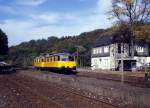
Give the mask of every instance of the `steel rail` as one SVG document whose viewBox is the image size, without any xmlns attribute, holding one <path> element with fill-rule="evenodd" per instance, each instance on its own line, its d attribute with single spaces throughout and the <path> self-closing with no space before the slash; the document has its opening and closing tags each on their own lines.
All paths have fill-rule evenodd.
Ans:
<svg viewBox="0 0 150 108">
<path fill-rule="evenodd" d="M 108 108 L 110 107 L 113 108 L 122 108 L 116 105 L 114 105 L 110 103 L 106 102 L 103 100 L 98 99 L 89 97 L 76 91 L 73 89 L 71 91 L 71 87 L 70 89 L 64 89 L 66 88 L 61 86 L 60 88 L 60 85 L 57 84 L 57 85 L 53 83 L 49 83 L 45 81 L 44 82 L 48 83 L 46 84 L 52 87 L 56 87 L 54 88 L 65 91 L 66 93 L 73 94 L 76 96 L 79 96 L 85 98 L 89 100 L 93 100 L 102 104 L 102 106 L 106 106 L 104 107 L 109 106 Z M 22 84 L 27 85 L 23 82 L 23 81 L 19 83 Z M 28 80 L 30 79 L 26 79 L 24 80 Z M 31 77 L 30 76 L 30 78 L 31 78 Z M 19 81 L 20 81 L 20 80 L 19 79 Z M 30 87 L 30 89 L 31 89 L 31 88 Z M 32 90 L 33 90 L 33 89 L 32 88 Z M 36 92 L 36 91 L 35 90 L 35 92 Z"/>
</svg>

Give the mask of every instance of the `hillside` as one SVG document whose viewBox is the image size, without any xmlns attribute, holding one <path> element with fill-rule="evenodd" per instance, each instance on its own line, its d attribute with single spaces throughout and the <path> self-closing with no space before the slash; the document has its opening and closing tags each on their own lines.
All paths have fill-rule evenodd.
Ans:
<svg viewBox="0 0 150 108">
<path fill-rule="evenodd" d="M 55 52 L 63 52 L 76 53 L 77 51 L 76 45 L 77 46 L 83 46 L 81 47 L 83 48 L 79 49 L 80 59 L 82 63 L 82 65 L 90 65 L 91 48 L 94 44 L 97 39 L 102 36 L 102 34 L 106 31 L 102 29 L 97 29 L 99 30 L 93 30 L 95 31 L 81 33 L 80 35 L 76 36 L 67 36 L 60 38 L 59 38 L 52 36 L 47 39 L 36 40 L 32 40 L 28 42 L 24 42 L 18 45 L 10 47 L 9 49 L 8 62 L 12 64 L 20 64 L 25 66 L 27 65 L 31 65 L 32 63 L 32 59 L 42 53 L 46 53 L 46 52 L 50 53 Z"/>
</svg>

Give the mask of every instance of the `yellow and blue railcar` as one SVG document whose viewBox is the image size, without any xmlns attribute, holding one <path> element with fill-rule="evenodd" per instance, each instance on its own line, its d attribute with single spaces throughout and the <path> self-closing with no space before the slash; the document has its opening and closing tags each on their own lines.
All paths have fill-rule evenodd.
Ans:
<svg viewBox="0 0 150 108">
<path fill-rule="evenodd" d="M 59 53 L 55 54 L 46 54 L 35 58 L 33 62 L 33 66 L 36 68 L 41 69 L 52 69 L 67 70 L 76 70 L 76 66 L 77 66 L 75 59 L 76 58 L 72 55 L 68 53 Z"/>
</svg>

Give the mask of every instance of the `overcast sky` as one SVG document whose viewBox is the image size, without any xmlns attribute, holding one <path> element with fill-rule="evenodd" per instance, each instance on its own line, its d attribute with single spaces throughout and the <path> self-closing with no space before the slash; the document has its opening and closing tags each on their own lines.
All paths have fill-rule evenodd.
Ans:
<svg viewBox="0 0 150 108">
<path fill-rule="evenodd" d="M 112 22 L 108 20 L 108 15 L 105 13 L 110 10 L 111 4 L 110 0 L 0 0 L 0 28 L 8 35 L 9 41 L 9 45 L 14 45 L 19 44 L 19 43 L 24 41 L 28 41 L 32 39 L 39 39 L 46 38 L 50 36 L 56 36 L 58 37 L 70 35 L 77 35 L 83 32 L 91 31 L 91 30 L 110 27 L 112 24 Z"/>
</svg>

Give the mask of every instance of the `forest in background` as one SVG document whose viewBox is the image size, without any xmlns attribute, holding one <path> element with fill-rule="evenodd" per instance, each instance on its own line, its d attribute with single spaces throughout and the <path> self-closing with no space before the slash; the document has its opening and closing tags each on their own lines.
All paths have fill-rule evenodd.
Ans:
<svg viewBox="0 0 150 108">
<path fill-rule="evenodd" d="M 91 50 L 94 45 L 98 42 L 101 37 L 106 36 L 115 36 L 116 38 L 120 38 L 120 36 L 123 36 L 122 39 L 128 38 L 129 35 L 130 37 L 130 28 L 127 28 L 129 27 L 124 25 L 120 26 L 114 26 L 110 28 L 103 30 L 105 29 L 98 29 L 93 31 L 81 33 L 80 35 L 74 36 L 65 36 L 60 38 L 54 37 L 56 36 L 51 36 L 46 39 L 31 40 L 27 42 L 23 42 L 18 45 L 9 47 L 9 50 L 7 55 L 3 56 L 3 60 L 7 61 L 9 63 L 14 65 L 18 65 L 27 66 L 32 65 L 32 60 L 36 57 L 43 53 L 55 53 L 66 52 L 77 55 L 77 51 L 79 54 L 79 59 L 78 64 L 79 62 L 80 66 L 90 66 L 91 58 Z M 140 29 L 140 27 L 138 27 L 135 31 L 136 40 L 137 39 L 141 39 L 148 42 L 150 41 L 150 33 L 149 28 L 150 30 L 150 25 L 148 24 L 143 24 Z"/>
<path fill-rule="evenodd" d="M 76 36 L 65 36 L 60 38 L 54 37 L 56 36 L 51 36 L 46 39 L 32 40 L 31 40 L 28 42 L 23 42 L 20 44 L 15 46 L 11 46 L 9 49 L 9 52 L 7 56 L 7 62 L 11 64 L 16 64 L 24 66 L 32 65 L 32 60 L 37 56 L 38 56 L 43 53 L 55 53 L 66 52 L 77 55 L 77 50 L 78 48 L 79 57 L 80 61 L 82 58 L 82 63 L 83 61 L 85 66 L 90 66 L 91 50 L 92 47 L 98 38 L 100 38 L 102 35 L 106 30 L 102 29 L 97 29 L 99 30 L 93 30 L 95 31 L 81 33 L 80 35 Z"/>
<path fill-rule="evenodd" d="M 8 63 L 13 64 L 17 64 L 25 66 L 33 64 L 32 63 L 33 58 L 41 54 L 42 53 L 52 53 L 67 52 L 73 54 L 77 54 L 78 51 L 79 55 L 79 60 L 83 60 L 83 64 L 86 66 L 90 66 L 91 50 L 92 46 L 103 36 L 115 36 L 116 39 L 119 38 L 124 42 L 125 38 L 129 40 L 130 50 L 129 54 L 130 53 L 131 57 L 134 57 L 134 53 L 135 49 L 134 48 L 135 41 L 139 40 L 137 39 L 143 40 L 142 43 L 148 42 L 149 44 L 150 40 L 150 1 L 148 0 L 112 0 L 112 9 L 108 11 L 108 15 L 110 20 L 115 19 L 117 19 L 112 27 L 105 30 L 104 29 L 100 29 L 89 32 L 81 33 L 80 35 L 76 36 L 66 36 L 59 38 L 52 36 L 46 39 L 32 40 L 28 42 L 23 42 L 20 44 L 15 46 L 11 46 L 8 51 L 8 47 L 7 36 L 1 30 L 0 33 L 0 54 L 1 56 L 5 61 L 6 59 Z M 7 51 L 8 53 L 6 56 Z"/>
</svg>

